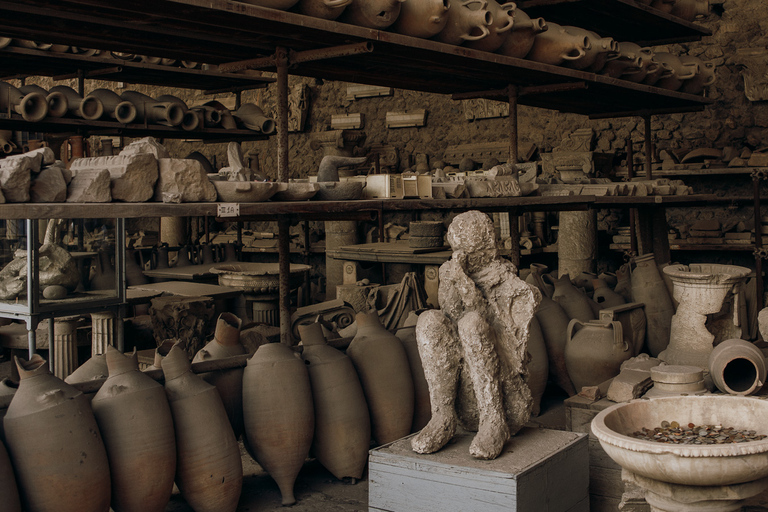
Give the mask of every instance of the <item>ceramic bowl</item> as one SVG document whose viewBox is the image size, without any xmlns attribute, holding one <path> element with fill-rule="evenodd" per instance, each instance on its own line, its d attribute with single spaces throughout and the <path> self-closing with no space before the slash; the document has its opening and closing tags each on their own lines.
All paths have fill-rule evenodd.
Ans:
<svg viewBox="0 0 768 512">
<path fill-rule="evenodd" d="M 331 201 L 356 200 L 361 198 L 365 183 L 356 181 L 348 181 L 344 182 L 318 182 L 320 186 L 315 197 L 319 200 Z"/>
<path fill-rule="evenodd" d="M 301 182 L 290 182 L 286 183 L 278 183 L 278 190 L 272 198 L 272 200 L 283 201 L 302 201 L 310 199 L 315 196 L 320 187 L 319 183 Z"/>
<path fill-rule="evenodd" d="M 229 181 L 211 180 L 217 192 L 218 200 L 225 202 L 260 202 L 268 200 L 278 189 L 278 184 L 273 182 L 239 181 Z"/>
</svg>

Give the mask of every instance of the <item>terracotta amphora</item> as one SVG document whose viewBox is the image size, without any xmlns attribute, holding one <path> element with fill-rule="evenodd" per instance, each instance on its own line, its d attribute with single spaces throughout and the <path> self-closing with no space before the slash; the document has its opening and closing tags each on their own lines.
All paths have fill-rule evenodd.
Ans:
<svg viewBox="0 0 768 512">
<path fill-rule="evenodd" d="M 488 0 L 465 0 L 452 2 L 448 14 L 448 19 L 445 27 L 434 37 L 445 44 L 459 45 L 465 42 L 480 40 L 488 36 L 493 20 L 491 13 L 487 9 Z"/>
<path fill-rule="evenodd" d="M 605 281 L 601 279 L 595 279 L 593 282 L 594 290 L 593 299 L 600 307 L 600 309 L 609 308 L 627 303 L 624 297 L 617 293 L 609 287 Z"/>
<path fill-rule="evenodd" d="M 569 67 L 574 69 L 585 70 L 596 73 L 600 71 L 608 60 L 617 56 L 619 52 L 619 43 L 610 37 L 602 37 L 592 31 L 587 30 L 580 27 L 570 26 L 562 26 L 570 34 L 587 37 L 590 42 L 590 46 L 582 58 L 565 62 L 564 66 Z"/>
<path fill-rule="evenodd" d="M 684 81 L 694 78 L 699 73 L 697 62 L 689 62 L 683 63 L 679 56 L 664 52 L 657 52 L 654 57 L 656 61 L 663 65 L 664 62 L 673 71 L 669 76 L 659 79 L 654 86 L 670 90 L 678 90 L 683 85 Z"/>
<path fill-rule="evenodd" d="M 554 281 L 554 291 L 552 299 L 562 307 L 570 319 L 576 318 L 584 322 L 595 319 L 596 316 L 590 304 L 591 301 L 588 296 L 575 287 L 571 281 L 570 277 L 566 274 Z"/>
<path fill-rule="evenodd" d="M 632 350 L 628 343 L 624 340 L 621 322 L 611 321 L 595 320 L 584 323 L 574 318 L 569 324 L 567 332 L 568 340 L 565 352 L 565 359 L 569 374 L 576 389 L 580 390 L 585 386 L 595 386 L 617 375 L 620 370 L 621 363 L 632 357 Z"/>
<path fill-rule="evenodd" d="M 203 244 L 201 247 L 202 261 L 198 261 L 199 264 L 208 265 L 212 265 L 215 263 L 214 250 L 214 246 L 211 244 Z"/>
<path fill-rule="evenodd" d="M 165 269 L 169 268 L 169 258 L 168 256 L 169 250 L 167 245 L 163 245 L 155 249 L 154 256 L 154 262 L 153 269 Z"/>
<path fill-rule="evenodd" d="M 654 57 L 654 52 L 649 48 L 645 47 L 641 47 L 635 43 L 627 42 L 621 42 L 619 45 L 619 50 L 621 54 L 635 55 L 638 59 L 637 66 L 626 70 L 619 78 L 637 83 L 642 82 L 646 77 L 648 73 L 655 74 L 660 64 Z"/>
<path fill-rule="evenodd" d="M 353 0 L 299 0 L 297 8 L 298 12 L 305 15 L 323 19 L 327 19 L 332 20 L 338 18 L 343 12 L 346 6 L 350 4 Z"/>
<path fill-rule="evenodd" d="M 47 362 L 35 354 L 29 362 L 15 358 L 21 381 L 4 418 L 4 435 L 15 472 L 19 491 L 25 510 L 39 512 L 107 512 L 110 507 L 110 474 L 107 454 L 94 416 L 87 398 L 78 390 L 50 374 Z"/>
<path fill-rule="evenodd" d="M 261 108 L 255 104 L 251 103 L 244 103 L 237 111 L 233 112 L 233 116 L 247 128 L 267 135 L 274 133 L 276 129 L 276 125 L 274 119 L 267 117 Z"/>
<path fill-rule="evenodd" d="M 526 58 L 534 61 L 552 65 L 561 65 L 568 61 L 575 61 L 584 58 L 587 51 L 591 49 L 591 43 L 589 38 L 585 35 L 574 35 L 569 33 L 561 26 L 555 23 L 547 22 L 548 30 L 537 34 L 532 47 Z"/>
<path fill-rule="evenodd" d="M 213 339 L 195 354 L 192 362 L 208 361 L 246 354 L 247 350 L 240 342 L 240 330 L 242 323 L 241 319 L 232 313 L 224 312 L 219 317 L 217 321 Z M 231 369 L 197 374 L 207 382 L 215 386 L 219 393 L 236 437 L 241 436 L 244 430 L 242 407 L 242 392 L 243 368 L 235 368 Z"/>
<path fill-rule="evenodd" d="M 357 333 L 347 349 L 347 354 L 352 360 L 362 383 L 371 416 L 372 436 L 380 446 L 410 434 L 414 411 L 414 387 L 405 349 L 399 339 L 381 325 L 377 312 L 373 311 L 368 313 L 362 311 L 356 315 Z"/>
<path fill-rule="evenodd" d="M 190 257 L 190 251 L 191 247 L 187 245 L 183 245 L 177 252 L 176 267 L 184 267 L 192 265 L 192 260 Z"/>
<path fill-rule="evenodd" d="M 411 431 L 416 432 L 422 429 L 428 423 L 431 418 L 431 407 L 428 384 L 424 372 L 423 366 L 416 339 L 415 328 L 418 317 L 417 313 L 411 311 L 403 324 L 394 334 L 402 341 L 404 348 L 405 348 L 414 385 L 414 416 Z"/>
<path fill-rule="evenodd" d="M 426 38 L 432 37 L 439 33 L 445 26 L 448 20 L 448 14 L 451 4 L 450 0 L 405 0 L 401 6 L 401 11 L 397 21 L 393 24 L 392 29 L 394 32 L 415 37 Z"/>
<path fill-rule="evenodd" d="M 696 64 L 698 73 L 691 78 L 685 80 L 679 90 L 682 92 L 690 94 L 703 94 L 704 88 L 713 84 L 716 80 L 714 63 L 710 61 L 706 62 L 696 56 L 684 55 L 680 57 L 682 65 Z"/>
<path fill-rule="evenodd" d="M 102 117 L 104 113 L 104 106 L 98 98 L 92 96 L 87 99 L 83 97 L 70 87 L 62 85 L 57 85 L 49 89 L 49 93 L 59 92 L 66 96 L 70 113 L 75 116 L 88 120 L 96 120 Z"/>
<path fill-rule="evenodd" d="M 126 249 L 125 262 L 126 269 L 125 274 L 126 284 L 129 286 L 144 284 L 148 283 L 149 279 L 145 276 L 137 258 L 140 256 L 139 251 L 135 249 Z"/>
<path fill-rule="evenodd" d="M 646 345 L 651 355 L 655 357 L 669 345 L 671 320 L 675 310 L 666 285 L 658 270 L 653 253 L 649 253 L 635 258 L 636 267 L 632 273 L 631 281 L 632 297 L 633 302 L 645 303 L 645 312 L 647 324 L 646 335 Z"/>
<path fill-rule="evenodd" d="M 614 78 L 621 78 L 626 74 L 634 73 L 640 70 L 642 65 L 641 56 L 634 51 L 634 46 L 630 45 L 626 45 L 622 46 L 620 42 L 618 56 L 607 61 L 600 72 L 600 74 Z"/>
<path fill-rule="evenodd" d="M 125 101 L 118 94 L 111 90 L 105 89 L 96 89 L 87 95 L 86 98 L 96 98 L 102 103 L 104 110 L 104 115 L 116 121 L 124 124 L 133 123 L 137 117 L 137 111 L 135 106 L 129 101 Z"/>
<path fill-rule="evenodd" d="M 102 379 L 106 379 L 108 375 L 108 371 L 107 367 L 105 354 L 99 354 L 93 356 L 80 366 L 73 372 L 64 379 L 66 383 L 71 384 L 93 380 Z"/>
<path fill-rule="evenodd" d="M 45 96 L 48 106 L 48 116 L 53 117 L 63 117 L 68 111 L 68 101 L 65 95 L 60 92 L 48 92 L 40 86 L 35 84 L 27 84 L 18 88 L 24 94 L 35 93 L 39 93 Z"/>
<path fill-rule="evenodd" d="M 137 121 L 164 125 L 169 126 L 179 126 L 184 121 L 185 111 L 181 106 L 174 102 L 160 102 L 144 94 L 137 91 L 124 91 L 121 95 L 122 99 L 130 102 L 135 106 L 137 113 L 136 117 Z"/>
<path fill-rule="evenodd" d="M 546 265 L 538 263 L 532 263 L 530 266 L 530 272 L 525 279 L 526 282 L 535 286 L 541 291 L 543 296 L 551 298 L 554 292 L 554 285 L 551 276 L 547 273 L 548 269 Z"/>
<path fill-rule="evenodd" d="M 534 403 L 533 402 L 532 416 L 539 416 L 542 397 L 545 391 L 549 373 L 548 360 L 546 345 L 540 325 L 536 317 L 531 320 L 529 331 L 528 350 L 531 358 L 528 363 L 528 385 L 530 389 Z"/>
<path fill-rule="evenodd" d="M 326 344 L 321 326 L 318 322 L 299 327 L 303 348 L 302 356 L 308 368 L 314 404 L 315 428 L 312 452 L 321 464 L 340 480 L 358 480 L 362 478 L 367 459 L 371 436 L 370 421 L 368 410 L 361 384 L 351 360 L 340 351 Z"/>
<path fill-rule="evenodd" d="M 516 4 L 512 2 L 501 4 L 495 0 L 488 0 L 486 8 L 491 14 L 492 18 L 492 23 L 489 28 L 489 35 L 481 39 L 466 42 L 465 46 L 478 50 L 492 52 L 496 51 L 504 42 L 511 32 L 514 22 L 514 16 Z"/>
<path fill-rule="evenodd" d="M 12 85 L 4 81 L 0 83 L 0 110 L 2 113 L 15 112 L 21 115 L 24 120 L 31 122 L 38 122 L 44 119 L 48 114 L 48 103 L 45 95 L 35 92 L 24 94 L 18 89 Z"/>
<path fill-rule="evenodd" d="M 670 13 L 687 21 L 693 21 L 698 16 L 706 16 L 709 12 L 710 9 L 709 0 L 676 0 L 672 6 Z"/>
<path fill-rule="evenodd" d="M 189 109 L 183 100 L 173 95 L 167 94 L 156 97 L 157 102 L 158 101 L 165 104 L 176 104 L 184 113 L 180 124 L 178 125 L 184 130 L 189 131 L 196 130 L 203 122 L 197 112 Z"/>
<path fill-rule="evenodd" d="M 352 2 L 348 5 L 340 18 L 343 22 L 364 27 L 376 29 L 383 29 L 392 25 L 398 19 L 402 3 L 406 0 L 352 0 Z"/>
<path fill-rule="evenodd" d="M 2 510 L 5 512 L 21 512 L 21 504 L 12 465 L 2 439 L 0 437 L 0 496 L 2 496 Z"/>
<path fill-rule="evenodd" d="M 642 83 L 649 85 L 655 85 L 660 80 L 664 78 L 668 78 L 672 76 L 674 72 L 667 62 L 663 62 L 656 58 L 656 54 L 654 52 L 653 59 L 655 65 L 649 69 L 642 81 Z"/>
<path fill-rule="evenodd" d="M 555 383 L 570 396 L 576 395 L 576 391 L 568 374 L 565 362 L 565 349 L 567 341 L 567 329 L 570 319 L 561 306 L 550 298 L 543 297 L 535 314 L 543 335 L 548 357 L 548 369 Z"/>
<path fill-rule="evenodd" d="M 242 489 L 242 466 L 239 447 L 220 397 L 215 388 L 193 373 L 186 351 L 176 343 L 162 360 L 162 369 L 165 376 L 165 389 L 171 409 L 175 429 L 177 460 L 175 481 L 183 497 L 195 512 L 235 512 Z"/>
<path fill-rule="evenodd" d="M 497 49 L 497 53 L 516 58 L 524 58 L 530 51 L 534 43 L 536 35 L 547 30 L 548 27 L 543 18 L 536 18 L 532 19 L 523 11 L 519 9 L 515 9 L 513 27 L 503 42 L 501 46 Z"/>
<path fill-rule="evenodd" d="M 717 388 L 724 393 L 735 395 L 748 395 L 758 392 L 764 385 L 766 378 L 766 360 L 760 349 L 750 342 L 740 339 L 731 339 L 722 342 L 715 347 L 709 356 L 708 367 L 713 381 Z"/>
<path fill-rule="evenodd" d="M 281 492 L 283 506 L 295 503 L 294 484 L 312 445 L 314 429 L 314 412 L 312 392 L 307 367 L 291 348 L 281 343 L 270 343 L 259 347 L 256 352 L 248 361 L 243 378 L 243 407 L 247 448 L 252 456 L 276 482 Z"/>
<path fill-rule="evenodd" d="M 136 353 L 125 355 L 108 345 L 106 354 L 109 376 L 92 400 L 91 404 L 105 444 L 109 461 L 112 484 L 112 509 L 116 512 L 163 512 L 171 497 L 176 467 L 176 448 L 173 421 L 163 386 L 139 371 Z"/>
</svg>

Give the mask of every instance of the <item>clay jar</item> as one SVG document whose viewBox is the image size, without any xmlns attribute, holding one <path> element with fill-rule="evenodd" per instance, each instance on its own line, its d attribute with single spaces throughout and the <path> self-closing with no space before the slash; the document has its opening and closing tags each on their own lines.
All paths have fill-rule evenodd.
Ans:
<svg viewBox="0 0 768 512">
<path fill-rule="evenodd" d="M 497 53 L 516 58 L 524 58 L 530 51 L 533 45 L 536 35 L 547 30 L 548 27 L 543 18 L 538 18 L 532 19 L 522 10 L 516 9 L 514 13 L 514 20 L 512 29 L 501 45 L 497 50 Z"/>
<path fill-rule="evenodd" d="M 338 18 L 343 12 L 346 6 L 350 4 L 352 0 L 299 0 L 297 10 L 302 14 L 318 18 L 332 20 Z"/>
<path fill-rule="evenodd" d="M 654 56 L 655 60 L 662 65 L 664 64 L 673 71 L 666 77 L 660 78 L 654 86 L 670 90 L 678 90 L 683 85 L 684 81 L 693 78 L 699 72 L 697 63 L 693 62 L 684 63 L 678 56 L 669 53 L 661 52 L 657 52 Z"/>
<path fill-rule="evenodd" d="M 2 496 L 4 512 L 21 512 L 21 505 L 12 465 L 9 457 L 1 437 L 0 440 L 0 496 Z"/>
<path fill-rule="evenodd" d="M 570 277 L 566 274 L 554 281 L 554 291 L 552 299 L 560 305 L 571 320 L 575 318 L 583 322 L 594 320 L 596 316 L 590 304 L 591 300 L 583 293 L 572 284 Z"/>
<path fill-rule="evenodd" d="M 488 0 L 464 0 L 452 2 L 448 14 L 448 19 L 444 29 L 437 34 L 436 39 L 446 44 L 459 45 L 467 41 L 475 41 L 487 37 L 490 33 L 490 27 L 493 22 L 492 15 L 487 9 Z"/>
<path fill-rule="evenodd" d="M 86 101 L 89 98 L 96 98 L 102 103 L 105 114 L 118 122 L 126 124 L 134 122 L 137 116 L 137 112 L 136 108 L 131 102 L 123 100 L 118 94 L 113 91 L 106 89 L 97 89 L 86 95 Z"/>
<path fill-rule="evenodd" d="M 240 342 L 241 319 L 232 313 L 225 312 L 220 315 L 217 321 L 213 339 L 196 353 L 192 363 L 226 358 L 248 353 L 246 349 Z M 244 432 L 242 406 L 242 392 L 243 368 L 232 368 L 232 369 L 203 373 L 197 375 L 210 384 L 215 386 L 221 398 L 236 437 L 240 436 Z"/>
<path fill-rule="evenodd" d="M 569 324 L 567 332 L 568 340 L 565 351 L 565 358 L 568 371 L 576 389 L 580 390 L 585 386 L 596 386 L 618 374 L 620 370 L 621 363 L 632 357 L 632 351 L 629 345 L 623 338 L 623 333 L 621 323 L 617 321 L 594 320 L 585 323 L 574 318 Z"/>
<path fill-rule="evenodd" d="M 337 478 L 358 480 L 362 478 L 367 459 L 371 436 L 370 420 L 363 390 L 353 364 L 349 358 L 340 351 L 326 344 L 320 323 L 298 326 L 303 347 L 302 357 L 307 365 L 313 395 L 315 418 L 315 427 L 312 452 L 321 464 Z"/>
<path fill-rule="evenodd" d="M 36 354 L 29 362 L 15 358 L 21 381 L 4 418 L 4 433 L 25 510 L 40 512 L 107 512 L 110 507 L 110 475 L 107 454 L 88 400 L 81 392 L 50 374 L 47 362 Z"/>
<path fill-rule="evenodd" d="M 667 13 L 671 12 L 677 0 L 653 0 L 650 2 L 650 6 L 660 11 Z"/>
<path fill-rule="evenodd" d="M 426 38 L 432 37 L 439 33 L 445 26 L 448 20 L 448 14 L 451 4 L 450 0 L 405 0 L 402 5 L 400 14 L 397 20 L 391 29 L 398 33 L 415 37 Z"/>
<path fill-rule="evenodd" d="M 176 483 L 183 497 L 196 512 L 235 512 L 242 488 L 242 466 L 239 448 L 220 397 L 215 388 L 193 373 L 186 352 L 179 344 L 174 344 L 161 364 L 165 379 L 165 389 L 173 418 L 177 450 Z"/>
<path fill-rule="evenodd" d="M 35 84 L 26 84 L 18 89 L 25 95 L 32 93 L 39 93 L 46 97 L 48 108 L 48 115 L 52 117 L 63 117 L 68 111 L 68 102 L 66 96 L 59 92 L 48 92 L 40 86 Z M 29 148 L 33 150 L 37 148 Z"/>
<path fill-rule="evenodd" d="M 681 64 L 686 65 L 696 64 L 698 71 L 696 75 L 684 81 L 679 91 L 690 94 L 701 94 L 704 90 L 704 88 L 713 84 L 716 78 L 715 73 L 715 66 L 713 62 L 703 62 L 700 58 L 688 55 L 680 56 Z"/>
<path fill-rule="evenodd" d="M 731 339 L 722 342 L 714 348 L 709 358 L 708 365 L 711 377 L 718 389 L 724 393 L 736 395 L 750 395 L 760 390 L 765 382 L 766 376 L 766 362 L 763 353 L 753 344 L 747 341 L 739 339 Z"/>
<path fill-rule="evenodd" d="M 619 294 L 610 288 L 604 280 L 600 279 L 595 279 L 593 282 L 594 289 L 593 300 L 599 305 L 601 309 L 609 308 L 620 305 L 625 304 L 626 300 Z"/>
<path fill-rule="evenodd" d="M 312 444 L 314 428 L 314 413 L 312 393 L 307 367 L 302 361 L 288 346 L 278 343 L 270 343 L 259 347 L 256 352 L 248 361 L 243 378 L 243 407 L 247 446 L 252 456 L 276 482 L 281 492 L 283 505 L 290 505 L 296 502 L 293 491 L 295 480 L 308 454 Z"/>
<path fill-rule="evenodd" d="M 359 26 L 376 29 L 383 29 L 388 27 L 394 23 L 398 17 L 401 9 L 402 2 L 406 0 L 352 0 L 341 17 L 341 21 Z"/>
<path fill-rule="evenodd" d="M 68 108 L 72 115 L 88 120 L 96 120 L 102 117 L 104 113 L 104 107 L 100 100 L 96 97 L 92 96 L 88 98 L 84 98 L 78 94 L 75 90 L 70 87 L 62 85 L 58 85 L 49 89 L 49 93 L 57 92 L 62 94 L 67 97 Z"/>
<path fill-rule="evenodd" d="M 185 109 L 175 102 L 160 102 L 144 94 L 137 91 L 124 91 L 121 95 L 122 99 L 130 102 L 135 106 L 137 113 L 137 120 L 150 123 L 154 123 L 169 126 L 180 126 L 184 120 Z"/>
<path fill-rule="evenodd" d="M 415 328 L 418 316 L 415 312 L 411 311 L 405 321 L 402 327 L 397 330 L 395 334 L 401 341 L 405 349 L 412 375 L 414 386 L 414 414 L 411 432 L 416 432 L 425 427 L 431 418 L 431 407 L 428 384 L 424 372 L 423 366 L 416 339 Z"/>
<path fill-rule="evenodd" d="M 649 48 L 641 47 L 635 43 L 627 42 L 620 42 L 619 49 L 621 54 L 635 55 L 638 59 L 636 68 L 628 68 L 619 78 L 637 83 L 642 82 L 646 77 L 648 73 L 654 74 L 660 65 L 654 58 L 654 52 Z"/>
<path fill-rule="evenodd" d="M 528 347 L 528 352 L 530 355 L 530 360 L 528 363 L 528 385 L 530 389 L 533 400 L 532 416 L 538 416 L 540 412 L 541 399 L 545 391 L 549 373 L 547 352 L 542 330 L 536 316 L 531 321 L 529 330 Z"/>
<path fill-rule="evenodd" d="M 107 450 L 112 481 L 112 507 L 115 512 L 163 512 L 171 498 L 176 467 L 176 449 L 173 422 L 169 405 L 163 387 L 153 379 L 139 371 L 136 353 L 127 356 L 108 345 L 106 355 L 109 376 L 94 397 L 91 404 Z"/>
<path fill-rule="evenodd" d="M 709 12 L 709 0 L 676 0 L 673 4 L 670 12 L 673 16 L 677 16 L 687 21 L 693 21 L 698 16 L 706 16 Z"/>
<path fill-rule="evenodd" d="M 478 40 L 466 41 L 465 46 L 478 50 L 484 51 L 493 52 L 499 48 L 512 30 L 514 22 L 514 13 L 516 8 L 516 4 L 511 2 L 500 4 L 495 0 L 488 0 L 486 8 L 491 14 L 492 18 L 492 23 L 489 29 L 489 34 L 483 38 Z"/>
<path fill-rule="evenodd" d="M 591 50 L 591 43 L 589 38 L 585 35 L 574 35 L 569 33 L 561 26 L 554 23 L 548 22 L 548 30 L 537 34 L 532 47 L 526 58 L 534 61 L 552 65 L 560 65 L 568 61 L 576 61 L 585 57 L 587 50 Z"/>
<path fill-rule="evenodd" d="M 649 253 L 635 258 L 636 269 L 631 274 L 632 301 L 644 303 L 647 324 L 646 335 L 646 343 L 650 354 L 654 357 L 658 356 L 660 352 L 666 348 L 670 339 L 670 328 L 672 316 L 676 313 L 666 286 L 658 270 L 653 253 Z"/>
<path fill-rule="evenodd" d="M 625 263 L 615 271 L 617 281 L 614 287 L 614 291 L 623 297 L 627 303 L 628 302 L 632 301 L 631 278 L 631 272 L 629 263 Z"/>
<path fill-rule="evenodd" d="M 542 332 L 547 352 L 549 364 L 549 372 L 556 384 L 570 396 L 576 395 L 576 391 L 568 374 L 565 362 L 565 349 L 567 341 L 567 329 L 570 319 L 561 306 L 550 298 L 543 297 L 535 314 Z"/>
<path fill-rule="evenodd" d="M 347 349 L 347 355 L 352 359 L 361 381 L 370 412 L 373 437 L 379 445 L 389 443 L 407 435 L 410 431 L 414 412 L 414 388 L 405 350 L 400 340 L 381 325 L 376 311 L 368 313 L 361 312 L 356 315 L 357 333 Z"/>
<path fill-rule="evenodd" d="M 579 27 L 571 26 L 562 27 L 570 34 L 587 37 L 590 42 L 590 46 L 582 58 L 575 60 L 567 61 L 564 65 L 573 69 L 586 70 L 592 72 L 598 72 L 602 69 L 609 58 L 615 58 L 619 52 L 619 43 L 610 37 L 602 37 L 594 32 Z"/>
</svg>

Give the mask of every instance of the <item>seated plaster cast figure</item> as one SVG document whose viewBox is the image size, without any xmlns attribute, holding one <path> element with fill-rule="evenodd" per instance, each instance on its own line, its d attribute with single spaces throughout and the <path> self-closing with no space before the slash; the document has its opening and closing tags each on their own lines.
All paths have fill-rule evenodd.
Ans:
<svg viewBox="0 0 768 512">
<path fill-rule="evenodd" d="M 482 459 L 494 459 L 500 454 L 506 441 L 524 426 L 530 417 L 533 402 L 527 382 L 527 347 L 529 326 L 541 298 L 539 291 L 519 278 L 515 265 L 499 256 L 492 223 L 487 215 L 477 211 L 459 214 L 448 228 L 447 239 L 453 250 L 452 258 L 440 266 L 438 300 L 441 309 L 425 311 L 419 317 L 416 329 L 416 337 L 430 393 L 432 417 L 427 426 L 412 439 L 412 449 L 419 453 L 431 453 L 440 449 L 453 437 L 458 423 L 468 430 L 478 431 L 470 447 L 471 456 Z"/>
</svg>

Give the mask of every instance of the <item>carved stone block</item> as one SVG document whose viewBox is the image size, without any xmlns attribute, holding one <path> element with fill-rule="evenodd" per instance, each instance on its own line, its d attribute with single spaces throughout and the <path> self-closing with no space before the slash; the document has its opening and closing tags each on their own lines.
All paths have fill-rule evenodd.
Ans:
<svg viewBox="0 0 768 512">
<path fill-rule="evenodd" d="M 151 199 L 154 193 L 154 186 L 158 179 L 158 166 L 156 158 L 152 154 L 144 153 L 86 158 L 80 158 L 72 162 L 70 169 L 75 173 L 81 170 L 95 170 L 106 169 L 109 173 L 111 181 L 112 200 L 130 202 L 143 202 Z"/>
</svg>

